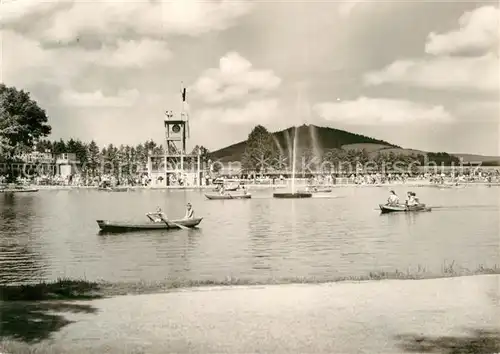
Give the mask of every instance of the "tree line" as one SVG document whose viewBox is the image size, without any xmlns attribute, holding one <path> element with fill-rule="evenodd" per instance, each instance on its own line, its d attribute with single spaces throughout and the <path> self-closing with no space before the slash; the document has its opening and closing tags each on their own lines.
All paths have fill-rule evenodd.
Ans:
<svg viewBox="0 0 500 354">
<path fill-rule="evenodd" d="M 147 164 L 149 155 L 156 156 L 164 155 L 164 146 L 151 140 L 135 145 L 127 145 L 123 144 L 118 146 L 110 144 L 100 149 L 96 142 L 92 140 L 88 143 L 73 139 L 65 140 L 61 139 L 57 141 L 41 140 L 34 144 L 34 150 L 41 152 L 49 151 L 54 154 L 69 153 L 74 153 L 84 173 L 94 176 L 100 173 L 111 173 L 114 171 L 134 171 L 136 167 L 145 168 Z M 194 155 L 199 154 L 202 162 L 208 161 L 210 154 L 209 150 L 205 147 L 196 145 L 189 154 Z"/>
</svg>

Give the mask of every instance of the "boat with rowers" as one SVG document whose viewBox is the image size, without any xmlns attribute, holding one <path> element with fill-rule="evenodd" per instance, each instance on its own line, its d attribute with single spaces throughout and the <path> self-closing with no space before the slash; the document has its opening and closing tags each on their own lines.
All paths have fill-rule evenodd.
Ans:
<svg viewBox="0 0 500 354">
<path fill-rule="evenodd" d="M 212 190 L 215 192 L 219 192 L 223 187 L 224 191 L 230 192 L 228 191 L 237 191 L 240 187 L 239 185 L 227 186 L 229 187 L 222 186 L 220 185 Z"/>
<path fill-rule="evenodd" d="M 323 186 L 308 186 L 306 189 L 307 192 L 312 193 L 330 193 L 332 192 L 332 188 L 330 188 Z"/>
<path fill-rule="evenodd" d="M 428 208 L 425 204 L 421 204 L 412 206 L 401 205 L 397 205 L 379 204 L 379 208 L 380 208 L 382 214 L 398 212 L 423 212 L 430 211 L 433 209 L 429 207 Z"/>
<path fill-rule="evenodd" d="M 98 190 L 100 191 L 113 192 L 126 192 L 130 189 L 127 187 L 116 185 L 112 185 L 111 181 L 105 180 L 99 184 Z"/>
<path fill-rule="evenodd" d="M 203 219 L 202 217 L 197 218 L 174 220 L 164 220 L 164 222 L 155 222 L 151 221 L 149 222 L 139 223 L 115 221 L 101 220 L 96 220 L 99 227 L 101 232 L 118 233 L 137 231 L 162 230 L 176 230 L 184 228 L 194 228 L 200 224 Z"/>
<path fill-rule="evenodd" d="M 249 193 L 226 193 L 222 194 L 218 193 L 213 193 L 209 194 L 205 194 L 205 197 L 210 200 L 221 200 L 240 199 L 251 199 L 251 194 Z"/>
<path fill-rule="evenodd" d="M 400 212 L 412 212 L 431 211 L 431 209 L 424 204 L 419 202 L 419 200 L 414 192 L 407 192 L 408 197 L 404 205 L 400 203 L 399 198 L 396 194 L 394 190 L 390 190 L 390 195 L 388 199 L 386 204 L 379 204 L 379 207 L 382 213 L 383 214 L 387 213 Z"/>
</svg>

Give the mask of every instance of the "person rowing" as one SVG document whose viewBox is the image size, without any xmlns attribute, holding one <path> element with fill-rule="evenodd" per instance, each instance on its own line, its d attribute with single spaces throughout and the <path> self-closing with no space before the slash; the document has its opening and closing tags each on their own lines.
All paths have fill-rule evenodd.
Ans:
<svg viewBox="0 0 500 354">
<path fill-rule="evenodd" d="M 158 206 L 155 212 L 150 213 L 146 213 L 146 216 L 151 220 L 154 222 L 164 222 L 167 220 L 167 216 L 162 210 L 159 206 Z"/>
<path fill-rule="evenodd" d="M 397 195 L 394 190 L 391 190 L 390 193 L 389 197 L 387 201 L 387 205 L 395 206 L 400 204 L 400 200 L 398 196 Z"/>
</svg>

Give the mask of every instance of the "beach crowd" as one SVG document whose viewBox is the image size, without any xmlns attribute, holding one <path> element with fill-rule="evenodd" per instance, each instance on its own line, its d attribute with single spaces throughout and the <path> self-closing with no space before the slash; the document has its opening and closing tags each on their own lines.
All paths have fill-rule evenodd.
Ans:
<svg viewBox="0 0 500 354">
<path fill-rule="evenodd" d="M 298 174 L 294 177 L 310 185 L 369 185 L 402 184 L 409 182 L 427 184 L 456 184 L 479 183 L 500 183 L 500 169 L 473 169 L 459 172 L 449 171 L 420 173 L 416 174 L 404 173 L 353 173 L 349 175 L 329 174 Z M 45 175 L 25 177 L 19 177 L 16 183 L 26 185 L 51 186 L 97 187 L 105 184 L 111 186 L 151 187 L 165 185 L 162 177 L 153 177 L 145 173 L 132 177 L 122 178 L 111 175 L 102 175 L 90 177 L 76 173 L 68 176 L 54 175 Z M 244 184 L 253 185 L 279 185 L 286 184 L 292 176 L 288 174 L 270 174 L 266 175 L 252 174 L 247 175 L 239 174 L 226 175 L 213 173 L 204 175 L 200 184 L 206 186 L 232 181 L 239 181 Z M 178 177 L 169 183 L 170 186 L 181 186 L 190 187 L 199 185 L 196 178 L 192 179 Z M 0 183 L 5 183 L 5 177 L 0 175 Z"/>
</svg>

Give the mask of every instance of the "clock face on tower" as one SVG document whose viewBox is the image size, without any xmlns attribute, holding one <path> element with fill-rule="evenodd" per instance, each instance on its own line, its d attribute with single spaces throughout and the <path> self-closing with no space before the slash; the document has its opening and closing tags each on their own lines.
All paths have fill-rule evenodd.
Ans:
<svg viewBox="0 0 500 354">
<path fill-rule="evenodd" d="M 181 129 L 180 125 L 176 124 L 172 126 L 172 132 L 177 133 L 179 133 Z"/>
</svg>

